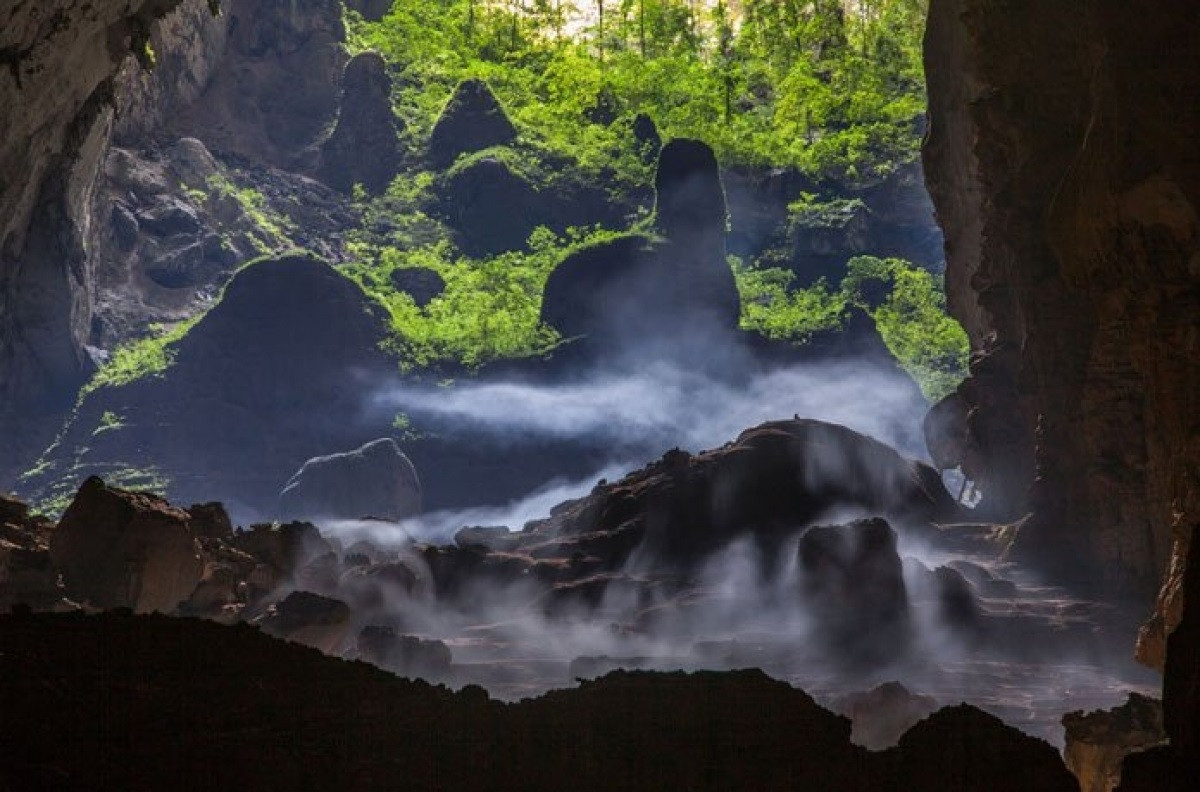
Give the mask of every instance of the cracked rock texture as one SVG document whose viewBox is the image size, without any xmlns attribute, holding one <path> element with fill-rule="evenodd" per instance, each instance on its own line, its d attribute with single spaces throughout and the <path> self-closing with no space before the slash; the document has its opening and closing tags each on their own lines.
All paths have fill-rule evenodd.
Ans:
<svg viewBox="0 0 1200 792">
<path fill-rule="evenodd" d="M 1032 511 L 1012 549 L 1068 578 L 1149 596 L 1169 565 L 1175 580 L 1164 597 L 1158 643 L 1171 615 L 1188 534 L 1200 511 L 1200 268 L 1200 152 L 1193 139 L 1200 122 L 1200 61 L 1190 55 L 1200 34 L 1200 8 L 1188 0 L 1165 0 L 1151 12 L 1118 0 L 1054 2 L 975 0 L 933 0 L 925 44 L 931 115 L 924 155 L 928 185 L 946 235 L 948 296 L 951 311 L 964 324 L 976 349 L 970 378 L 958 391 L 966 406 L 967 475 L 979 483 L 993 518 L 1015 518 Z"/>
</svg>

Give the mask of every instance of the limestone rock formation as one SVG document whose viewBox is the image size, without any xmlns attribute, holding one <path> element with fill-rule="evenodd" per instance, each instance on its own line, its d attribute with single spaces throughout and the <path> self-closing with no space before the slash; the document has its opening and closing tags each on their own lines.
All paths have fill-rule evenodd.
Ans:
<svg viewBox="0 0 1200 792">
<path fill-rule="evenodd" d="M 184 503 L 220 498 L 236 512 L 239 507 L 258 514 L 273 513 L 281 487 L 304 461 L 334 448 L 354 448 L 379 436 L 368 426 L 344 419 L 362 408 L 356 379 L 390 376 L 394 367 L 378 345 L 388 332 L 383 312 L 357 285 L 317 258 L 296 254 L 259 261 L 240 270 L 225 289 L 222 299 L 174 347 L 170 377 L 140 379 L 122 387 L 97 390 L 84 400 L 41 474 L 24 479 L 25 491 L 43 495 L 59 482 L 136 460 L 139 467 L 153 467 L 166 480 L 169 497 Z M 132 418 L 118 429 L 92 436 L 105 412 Z"/>
<path fill-rule="evenodd" d="M 200 138 L 212 149 L 241 156 L 287 170 L 310 172 L 318 165 L 320 142 L 337 113 L 342 72 L 347 60 L 341 2 L 337 0 L 314 0 L 304 3 L 263 3 L 256 0 L 223 0 L 224 16 L 228 18 L 228 42 L 215 71 L 201 95 L 171 119 L 168 128 Z"/>
<path fill-rule="evenodd" d="M 963 323 L 979 356 L 961 393 L 971 414 L 968 426 L 982 458 L 968 475 L 1011 516 L 1034 512 L 1017 537 L 1016 551 L 1055 568 L 1055 573 L 1149 594 L 1157 587 L 1175 541 L 1191 530 L 1200 514 L 1200 476 L 1196 449 L 1200 431 L 1200 368 L 1192 364 L 1200 347 L 1195 318 L 1200 315 L 1200 164 L 1192 141 L 1200 124 L 1200 65 L 1164 54 L 1189 51 L 1200 32 L 1200 12 L 1187 0 L 1159 4 L 1152 15 L 1117 0 L 1030 5 L 1020 11 L 977 0 L 934 0 L 926 34 L 926 71 L 929 81 L 929 133 L 924 153 L 927 182 L 946 235 L 948 300 L 951 312 Z"/>
<path fill-rule="evenodd" d="M 357 642 L 357 649 L 359 658 L 403 676 L 419 677 L 426 679 L 435 679 L 445 676 L 449 670 L 451 659 L 451 651 L 443 641 L 422 639 L 415 636 L 400 634 L 392 627 L 368 626 L 360 632 Z"/>
<path fill-rule="evenodd" d="M 564 504 L 546 520 L 530 523 L 520 543 L 535 555 L 576 550 L 601 557 L 603 569 L 616 569 L 635 548 L 667 566 L 685 566 L 742 535 L 752 535 L 763 547 L 770 548 L 835 505 L 858 506 L 916 528 L 939 516 L 949 519 L 956 509 L 935 471 L 922 463 L 907 460 L 886 445 L 840 426 L 808 420 L 774 421 L 749 430 L 722 448 L 695 455 L 673 450 L 660 460 L 615 482 L 599 485 L 588 497 Z M 891 532 L 886 523 L 873 530 Z"/>
<path fill-rule="evenodd" d="M 417 471 L 392 439 L 384 438 L 370 442 L 353 451 L 308 459 L 285 486 L 280 495 L 280 513 L 288 519 L 310 519 L 319 518 L 352 519 L 371 517 L 397 522 L 421 512 L 421 489 Z"/>
<path fill-rule="evenodd" d="M 321 650 L 327 654 L 335 654 L 349 635 L 352 615 L 349 608 L 344 602 L 305 591 L 295 591 L 273 606 L 269 612 L 257 623 L 269 634 Z"/>
<path fill-rule="evenodd" d="M 397 290 L 408 294 L 418 307 L 424 307 L 444 292 L 446 285 L 444 278 L 436 271 L 430 268 L 422 267 L 401 267 L 392 271 L 389 278 L 392 284 Z"/>
<path fill-rule="evenodd" d="M 656 173 L 656 223 L 666 238 L 657 242 L 633 234 L 579 250 L 564 259 L 548 278 L 540 317 L 567 337 L 584 336 L 613 351 L 635 344 L 641 354 L 654 353 L 656 344 L 662 344 L 667 355 L 690 343 L 705 347 L 714 336 L 728 336 L 737 331 L 741 301 L 725 256 L 726 210 L 718 166 L 711 148 L 696 140 L 674 139 L 662 149 Z"/>
<path fill-rule="evenodd" d="M 530 234 L 536 227 L 547 223 L 548 214 L 537 189 L 499 157 L 486 156 L 453 168 L 443 177 L 439 204 L 451 227 L 456 230 L 459 246 L 471 256 L 484 257 L 511 250 L 524 249 Z"/>
<path fill-rule="evenodd" d="M 1167 739 L 1163 728 L 1161 703 L 1132 692 L 1125 704 L 1106 711 L 1066 713 L 1063 718 L 1066 746 L 1063 754 L 1066 764 L 1079 780 L 1081 792 L 1110 792 L 1120 784 L 1122 763 L 1127 755 L 1160 745 Z"/>
<path fill-rule="evenodd" d="M 355 184 L 362 184 L 369 193 L 376 194 L 385 191 L 400 168 L 399 133 L 400 123 L 393 111 L 391 94 L 392 82 L 383 59 L 378 53 L 364 52 L 352 58 L 346 66 L 342 79 L 342 95 L 337 126 L 323 145 L 318 173 L 323 181 L 336 189 L 349 193 Z"/>
<path fill-rule="evenodd" d="M 841 662 L 866 666 L 893 661 L 905 653 L 909 639 L 909 605 L 901 561 L 896 548 L 896 534 L 885 519 L 873 518 L 854 521 L 846 525 L 813 526 L 804 531 L 799 540 L 798 565 L 802 597 L 814 619 L 817 639 L 830 642 Z"/>
<path fill-rule="evenodd" d="M 50 609 L 62 605 L 63 593 L 58 574 L 49 553 L 48 538 L 53 526 L 48 520 L 30 515 L 27 505 L 0 493 L 0 612 L 6 611 L 14 606 L 23 605 L 39 610 Z"/>
<path fill-rule="evenodd" d="M 84 484 L 50 537 L 50 556 L 61 571 L 68 596 L 97 608 L 127 607 L 138 613 L 171 612 L 194 591 L 205 569 L 187 513 L 150 494 L 132 492 L 106 486 L 99 478 L 91 477 Z"/>
<path fill-rule="evenodd" d="M 443 110 L 432 131 L 428 146 L 429 161 L 437 168 L 449 167 L 460 155 L 510 143 L 518 134 L 486 82 L 479 79 L 467 79 L 459 85 Z"/>
<path fill-rule="evenodd" d="M 913 693 L 897 682 L 882 683 L 871 689 L 839 697 L 829 704 L 833 710 L 852 720 L 851 738 L 854 743 L 873 750 L 882 750 L 895 745 L 903 734 L 915 724 L 937 710 L 937 703 L 932 697 Z"/>
<path fill-rule="evenodd" d="M 382 19 L 390 9 L 392 4 L 392 0 L 349 0 L 346 4 L 349 9 L 356 11 L 367 21 L 376 22 Z"/>
</svg>

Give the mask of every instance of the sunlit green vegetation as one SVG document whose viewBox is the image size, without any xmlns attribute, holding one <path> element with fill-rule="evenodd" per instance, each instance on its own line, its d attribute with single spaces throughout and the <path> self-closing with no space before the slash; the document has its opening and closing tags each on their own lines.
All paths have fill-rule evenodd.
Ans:
<svg viewBox="0 0 1200 792">
<path fill-rule="evenodd" d="M 454 86 L 464 78 L 487 79 L 525 137 L 571 157 L 581 169 L 633 174 L 641 165 L 627 143 L 630 120 L 640 111 L 649 115 L 666 136 L 689 136 L 710 142 L 724 163 L 801 167 L 811 173 L 854 180 L 884 173 L 915 155 L 924 100 L 920 46 L 927 0 L 712 0 L 535 0 L 528 2 L 473 0 L 395 0 L 390 13 L 377 24 L 349 15 L 352 47 L 380 51 L 392 64 L 396 74 L 395 105 L 414 144 L 425 140 Z"/>
<path fill-rule="evenodd" d="M 158 376 L 167 370 L 174 358 L 174 347 L 200 319 L 199 315 L 188 320 L 171 325 L 154 325 L 149 336 L 129 342 L 114 349 L 107 360 L 82 389 L 79 395 L 80 401 L 92 391 L 99 388 L 120 386 L 145 377 Z"/>
</svg>

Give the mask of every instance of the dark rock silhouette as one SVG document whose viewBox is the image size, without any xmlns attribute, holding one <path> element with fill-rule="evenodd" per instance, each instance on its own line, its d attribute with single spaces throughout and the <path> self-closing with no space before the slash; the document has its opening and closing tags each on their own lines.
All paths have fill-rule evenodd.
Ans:
<svg viewBox="0 0 1200 792">
<path fill-rule="evenodd" d="M 337 125 L 322 147 L 318 174 L 323 181 L 336 189 L 349 193 L 355 184 L 362 184 L 368 192 L 375 194 L 385 191 L 398 171 L 401 163 L 398 134 L 400 123 L 393 111 L 391 93 L 392 82 L 383 59 L 378 53 L 364 52 L 352 58 L 346 66 L 342 80 L 343 91 Z"/>
<path fill-rule="evenodd" d="M 653 162 L 658 156 L 662 149 L 662 139 L 656 125 L 651 117 L 644 113 L 639 113 L 633 120 L 631 129 L 637 150 L 644 162 Z"/>
<path fill-rule="evenodd" d="M 349 9 L 356 11 L 367 21 L 376 22 L 382 19 L 388 12 L 392 5 L 392 0 L 349 0 L 346 4 Z"/>
<path fill-rule="evenodd" d="M 424 307 L 443 293 L 446 287 L 445 281 L 437 271 L 424 267 L 401 267 L 392 271 L 389 276 L 393 286 L 399 291 L 409 294 L 418 307 Z"/>
<path fill-rule="evenodd" d="M 155 611 L 170 612 L 191 595 L 202 577 L 203 567 L 200 550 L 187 513 L 154 496 L 107 487 L 98 477 L 86 480 L 51 536 L 50 555 L 62 573 L 67 596 L 97 608 L 126 607 L 140 613 Z"/>
<path fill-rule="evenodd" d="M 362 406 L 355 379 L 393 375 L 393 362 L 378 348 L 388 329 L 383 310 L 354 283 L 320 260 L 298 254 L 258 261 L 237 272 L 221 299 L 171 350 L 173 361 L 168 377 L 146 377 L 122 388 L 97 390 L 80 406 L 77 420 L 67 426 L 56 456 L 42 478 L 32 477 L 25 482 L 30 491 L 52 486 L 62 479 L 106 470 L 78 466 L 70 473 L 59 465 L 74 465 L 73 447 L 87 447 L 90 459 L 114 461 L 136 459 L 139 467 L 152 469 L 166 479 L 169 497 L 185 503 L 221 497 L 235 513 L 239 508 L 258 514 L 273 514 L 281 488 L 305 460 L 338 449 L 355 448 L 379 436 L 379 429 L 353 420 Z M 95 437 L 86 425 L 107 412 L 137 418 Z"/>
<path fill-rule="evenodd" d="M 801 593 L 816 622 L 816 635 L 834 645 L 839 660 L 863 666 L 892 661 L 903 655 L 909 639 L 909 606 L 902 565 L 896 547 L 896 534 L 885 519 L 872 518 L 841 525 L 813 526 L 800 536 L 798 552 Z"/>
<path fill-rule="evenodd" d="M 740 299 L 732 273 L 725 259 L 725 202 L 716 160 L 710 147 L 697 141 L 677 139 L 663 147 L 656 174 L 656 224 L 665 237 L 657 240 L 632 234 L 585 248 L 566 257 L 548 278 L 543 301 L 541 319 L 567 337 L 586 336 L 593 345 L 613 352 L 636 345 L 639 354 L 686 354 L 686 346 L 707 347 L 713 336 L 729 337 L 736 332 L 740 314 Z"/>
<path fill-rule="evenodd" d="M 400 786 L 411 790 L 508 788 L 516 778 L 523 789 L 808 789 L 847 792 L 1068 792 L 1079 789 L 1052 747 L 966 705 L 942 711 L 917 724 L 894 748 L 875 754 L 850 743 L 850 722 L 823 709 L 803 692 L 755 671 L 686 674 L 620 673 L 515 704 L 494 703 L 476 686 L 458 692 L 402 679 L 366 664 L 337 660 L 245 627 L 228 627 L 193 619 L 106 614 L 0 616 L 0 697 L 6 717 L 0 720 L 0 754 L 6 783 L 21 789 L 83 790 L 102 785 L 126 789 L 176 788 L 182 778 L 201 778 L 207 788 L 363 789 Z M 140 735 L 136 741 L 114 738 L 126 732 Z M 68 749 L 61 735 L 73 735 Z"/>
<path fill-rule="evenodd" d="M 421 508 L 421 488 L 416 469 L 392 439 L 385 438 L 373 441 L 353 451 L 308 459 L 285 486 L 280 495 L 279 512 L 286 519 L 309 519 L 320 518 L 353 519 L 368 517 L 398 521 L 419 513 Z"/>
<path fill-rule="evenodd" d="M 500 158 L 487 156 L 454 168 L 444 176 L 439 203 L 451 226 L 458 232 L 457 237 L 460 247 L 471 256 L 481 257 L 524 248 L 531 231 L 545 222 L 547 215 L 536 188 Z"/>
<path fill-rule="evenodd" d="M 448 167 L 462 154 L 506 144 L 516 138 L 518 133 L 485 81 L 478 79 L 468 79 L 459 84 L 433 128 L 428 147 L 428 154 L 431 164 L 440 168 Z"/>
</svg>

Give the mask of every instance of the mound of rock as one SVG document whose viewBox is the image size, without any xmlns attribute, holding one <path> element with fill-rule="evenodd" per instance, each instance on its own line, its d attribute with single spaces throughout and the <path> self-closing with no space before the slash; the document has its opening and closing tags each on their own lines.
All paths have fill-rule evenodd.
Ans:
<svg viewBox="0 0 1200 792">
<path fill-rule="evenodd" d="M 800 537 L 798 555 L 801 592 L 815 623 L 815 633 L 819 639 L 830 643 L 841 661 L 867 666 L 894 659 L 905 651 L 909 638 L 909 602 L 894 531 L 885 519 L 872 518 L 855 521 L 846 525 L 816 526 L 807 529 Z"/>
<path fill-rule="evenodd" d="M 26 605 L 35 609 L 48 609 L 60 603 L 63 595 L 58 573 L 50 557 L 48 541 L 53 525 L 47 520 L 30 515 L 27 505 L 0 493 L 0 612 L 6 611 L 15 605 Z"/>
<path fill-rule="evenodd" d="M 394 364 L 378 346 L 389 332 L 385 311 L 353 282 L 322 261 L 308 255 L 294 254 L 255 262 L 240 270 L 228 284 L 221 300 L 167 352 L 174 359 L 166 377 L 143 377 L 123 386 L 94 391 L 85 399 L 49 459 L 44 473 L 27 478 L 23 493 L 42 498 L 63 479 L 108 474 L 135 461 L 138 469 L 152 469 L 167 482 L 166 493 L 177 502 L 198 502 L 218 496 L 232 508 L 262 514 L 274 512 L 281 488 L 305 461 L 334 449 L 355 448 L 379 436 L 378 430 L 351 418 L 363 408 L 358 380 L 394 376 Z M 126 417 L 119 427 L 97 433 L 107 413 Z"/>
<path fill-rule="evenodd" d="M 429 640 L 402 634 L 392 627 L 368 626 L 360 632 L 357 644 L 359 658 L 403 676 L 419 677 L 427 679 L 435 679 L 445 676 L 449 670 L 451 661 L 451 652 L 444 642 L 437 640 Z"/>
<path fill-rule="evenodd" d="M 315 519 L 319 518 L 350 519 L 369 517 L 396 522 L 421 512 L 421 488 L 416 469 L 392 439 L 383 437 L 352 451 L 313 458 L 307 461 L 285 486 L 280 495 L 279 513 L 287 519 Z"/>
<path fill-rule="evenodd" d="M 205 569 L 188 513 L 153 495 L 122 490 L 106 486 L 98 477 L 87 479 L 50 538 L 50 556 L 61 571 L 68 596 L 97 608 L 129 607 L 137 613 L 170 612 L 193 593 Z"/>
<path fill-rule="evenodd" d="M 716 159 L 710 147 L 698 141 L 674 139 L 661 149 L 655 181 L 657 194 L 656 223 L 664 238 L 657 241 L 634 235 L 594 245 L 567 256 L 546 281 L 541 319 L 567 337 L 587 336 L 592 342 L 611 351 L 636 346 L 643 355 L 661 344 L 667 353 L 691 344 L 705 347 L 714 336 L 727 336 L 737 331 L 740 314 L 740 296 L 725 256 L 726 206 Z"/>
<path fill-rule="evenodd" d="M 459 84 L 433 128 L 428 147 L 428 156 L 431 164 L 439 168 L 448 167 L 462 154 L 506 144 L 516 138 L 517 132 L 500 104 L 485 81 L 478 79 L 468 79 Z"/>
<path fill-rule="evenodd" d="M 1132 692 L 1126 703 L 1109 710 L 1086 713 L 1079 711 L 1068 713 L 1062 718 L 1066 743 L 1064 758 L 1067 765 L 1079 780 L 1081 792 L 1110 792 L 1120 783 L 1122 762 L 1127 755 L 1163 744 L 1166 740 L 1162 719 L 1162 703 Z"/>
<path fill-rule="evenodd" d="M 933 713 L 937 708 L 937 703 L 932 697 L 913 693 L 897 682 L 888 682 L 871 689 L 842 696 L 830 703 L 833 710 L 851 719 L 853 725 L 851 735 L 852 741 L 872 750 L 882 750 L 896 744 L 902 735 L 918 722 Z"/>
<path fill-rule="evenodd" d="M 456 230 L 459 246 L 471 256 L 482 257 L 524 248 L 531 232 L 547 220 L 547 214 L 535 187 L 498 157 L 484 156 L 479 159 L 464 163 L 451 169 L 442 181 L 440 204 L 447 221 Z"/>
<path fill-rule="evenodd" d="M 392 82 L 383 59 L 377 52 L 364 52 L 350 59 L 343 76 L 343 93 L 337 126 L 322 147 L 318 174 L 325 183 L 348 194 L 355 184 L 362 184 L 370 193 L 378 194 L 386 189 L 399 170 L 401 159 L 399 144 L 399 122 L 392 109 Z"/>
<path fill-rule="evenodd" d="M 350 609 L 344 602 L 307 591 L 295 591 L 273 606 L 267 614 L 258 622 L 262 629 L 269 634 L 318 649 L 328 654 L 335 653 L 345 640 L 350 629 L 352 617 Z"/>
<path fill-rule="evenodd" d="M 579 553 L 600 557 L 608 569 L 618 568 L 637 547 L 665 566 L 680 565 L 686 567 L 738 537 L 750 535 L 765 549 L 776 550 L 782 541 L 836 506 L 859 507 L 915 527 L 956 513 L 956 507 L 932 467 L 905 458 L 886 445 L 844 427 L 811 420 L 797 419 L 767 423 L 742 433 L 732 444 L 696 455 L 677 450 L 618 481 L 598 485 L 587 497 L 561 505 L 548 519 L 531 523 L 520 537 L 520 544 L 535 557 Z"/>
</svg>

